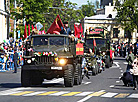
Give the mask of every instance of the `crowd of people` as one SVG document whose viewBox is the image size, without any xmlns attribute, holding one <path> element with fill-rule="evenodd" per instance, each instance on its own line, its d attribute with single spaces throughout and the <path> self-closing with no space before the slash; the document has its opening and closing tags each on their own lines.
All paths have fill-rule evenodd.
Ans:
<svg viewBox="0 0 138 102">
<path fill-rule="evenodd" d="M 20 66 L 23 65 L 23 57 L 22 59 L 23 53 L 23 48 L 22 39 L 16 40 L 16 41 L 11 37 L 10 36 L 9 40 L 5 41 L 5 40 L 1 43 L 0 44 L 0 71 L 13 70 L 15 74 L 17 72 L 17 68 L 18 68 L 22 67 Z"/>
<path fill-rule="evenodd" d="M 133 55 L 134 53 L 135 57 L 138 49 L 138 43 L 131 44 L 133 43 L 128 44 L 128 42 L 127 41 L 126 43 L 116 44 L 114 42 L 113 47 L 115 51 L 114 55 L 117 56 L 118 56 L 126 58 L 130 51 L 131 48 Z"/>
<path fill-rule="evenodd" d="M 116 57 L 117 56 L 124 57 L 126 60 L 128 64 L 127 65 L 126 70 L 121 78 L 121 80 L 123 80 L 125 86 L 131 85 L 135 88 L 132 90 L 137 90 L 137 88 L 136 81 L 138 85 L 138 43 L 133 43 L 135 44 L 130 43 L 130 45 L 127 43 L 122 43 L 120 44 L 113 44 L 113 47 L 115 51 L 114 53 Z"/>
</svg>

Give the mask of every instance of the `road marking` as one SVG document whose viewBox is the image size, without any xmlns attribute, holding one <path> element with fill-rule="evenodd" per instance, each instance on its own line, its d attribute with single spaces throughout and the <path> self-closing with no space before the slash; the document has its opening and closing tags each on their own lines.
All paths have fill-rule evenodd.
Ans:
<svg viewBox="0 0 138 102">
<path fill-rule="evenodd" d="M 89 95 L 90 96 L 99 96 L 106 93 L 107 92 L 96 92 Z"/>
<path fill-rule="evenodd" d="M 138 94 L 131 94 L 131 95 L 126 98 L 138 98 Z"/>
<path fill-rule="evenodd" d="M 35 92 L 23 95 L 24 96 L 32 96 L 36 95 L 47 92 L 45 91 L 38 91 L 40 92 Z"/>
<path fill-rule="evenodd" d="M 92 83 L 90 82 L 85 82 L 87 83 L 83 83 L 86 85 Z"/>
<path fill-rule="evenodd" d="M 88 96 L 84 98 L 76 102 L 83 102 L 91 98 L 93 96 Z"/>
<path fill-rule="evenodd" d="M 113 98 L 124 98 L 130 94 L 128 93 L 121 93 L 116 96 Z"/>
<path fill-rule="evenodd" d="M 51 96 L 58 96 L 71 92 L 69 91 L 62 91 L 48 95 Z"/>
<path fill-rule="evenodd" d="M 121 67 L 119 66 L 119 62 L 114 62 L 112 63 L 116 64 L 117 67 Z"/>
<path fill-rule="evenodd" d="M 22 87 L 20 88 L 15 88 L 7 90 L 1 91 L 0 92 L 0 93 L 7 92 L 11 92 L 20 91 L 18 90 L 22 91 L 21 90 L 33 89 L 29 87 L 28 88 Z"/>
<path fill-rule="evenodd" d="M 116 86 L 112 85 L 109 87 L 112 88 Z"/>
<path fill-rule="evenodd" d="M 123 68 L 118 68 L 121 70 Z"/>
<path fill-rule="evenodd" d="M 83 92 L 81 93 L 80 93 L 74 96 L 84 96 L 94 93 L 92 92 Z"/>
<path fill-rule="evenodd" d="M 33 93 L 35 91 L 25 91 L 23 92 L 16 93 L 14 94 L 10 94 L 13 95 L 18 96 L 26 94 Z"/>
<path fill-rule="evenodd" d="M 57 91 L 51 91 L 47 92 L 39 94 L 37 95 L 48 95 L 59 92 Z"/>
<path fill-rule="evenodd" d="M 80 93 L 82 92 L 72 92 L 68 93 L 61 96 L 72 96 Z"/>
<path fill-rule="evenodd" d="M 120 81 L 116 81 L 116 83 L 120 83 Z"/>
<path fill-rule="evenodd" d="M 122 72 L 123 72 L 123 70 L 119 71 Z"/>
<path fill-rule="evenodd" d="M 123 76 L 123 73 L 121 73 L 121 76 Z"/>
<path fill-rule="evenodd" d="M 121 79 L 121 77 L 118 78 Z"/>
<path fill-rule="evenodd" d="M 110 98 L 118 94 L 119 93 L 113 93 L 109 92 L 105 94 L 100 97 L 105 97 Z"/>
<path fill-rule="evenodd" d="M 93 95 L 91 94 L 82 99 L 76 102 L 83 102 L 93 97 Z M 104 92 L 106 90 L 102 90 L 97 92 L 101 93 L 99 92 Z M 96 93 L 96 92 L 95 91 L 95 93 Z"/>
<path fill-rule="evenodd" d="M 128 64 L 128 62 L 123 62 L 124 64 Z"/>
<path fill-rule="evenodd" d="M 17 91 L 11 92 L 7 91 L 9 92 L 6 91 L 4 92 L 0 92 L 0 95 L 9 95 L 22 92 L 23 91 Z"/>
<path fill-rule="evenodd" d="M 43 82 L 46 83 L 58 83 L 64 80 L 63 78 L 59 78 L 54 80 Z"/>
</svg>

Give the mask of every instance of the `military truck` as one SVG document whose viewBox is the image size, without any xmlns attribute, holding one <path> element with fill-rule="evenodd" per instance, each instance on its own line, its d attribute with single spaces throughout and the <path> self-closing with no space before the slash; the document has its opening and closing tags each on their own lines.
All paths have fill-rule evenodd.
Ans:
<svg viewBox="0 0 138 102">
<path fill-rule="evenodd" d="M 73 87 L 73 85 L 80 85 L 82 81 L 82 67 L 81 69 L 82 59 L 83 55 L 76 55 L 76 41 L 75 43 L 74 39 L 70 38 L 66 35 L 47 34 L 43 35 L 33 35 L 29 41 L 26 41 L 25 46 L 25 55 L 23 56 L 24 62 L 24 64 L 21 69 L 21 84 L 22 86 L 41 85 L 44 79 L 51 80 L 54 78 L 64 78 L 64 83 L 65 87 Z"/>
<path fill-rule="evenodd" d="M 110 53 L 110 43 L 109 39 L 106 39 L 101 36 L 102 35 L 94 34 L 86 34 L 85 37 L 85 41 L 87 46 L 89 46 L 92 50 L 94 46 L 93 47 L 93 42 L 94 38 L 96 42 L 95 52 L 96 56 L 101 57 L 102 57 L 102 59 L 105 64 L 106 68 L 108 68 L 112 66 L 113 60 L 113 59 L 110 55 L 111 51 Z"/>
</svg>

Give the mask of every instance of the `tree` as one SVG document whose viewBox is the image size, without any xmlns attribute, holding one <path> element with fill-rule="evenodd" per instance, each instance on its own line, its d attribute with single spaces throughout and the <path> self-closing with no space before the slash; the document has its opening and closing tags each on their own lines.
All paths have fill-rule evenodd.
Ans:
<svg viewBox="0 0 138 102">
<path fill-rule="evenodd" d="M 14 5 L 13 4 L 14 0 L 11 0 L 11 14 L 13 18 L 14 16 L 17 20 L 20 19 L 24 19 L 25 17 L 26 22 L 30 24 L 30 23 L 32 24 L 34 22 L 45 22 L 44 13 L 47 12 L 48 12 L 48 7 L 52 6 L 52 0 L 16 0 L 17 2 L 17 9 L 14 9 Z"/>
<path fill-rule="evenodd" d="M 94 13 L 95 9 L 95 7 L 93 3 L 88 0 L 87 3 L 89 4 L 85 5 L 82 5 L 81 8 L 83 15 L 89 17 L 95 15 L 95 11 Z"/>
<path fill-rule="evenodd" d="M 134 29 L 138 29 L 138 0 L 123 0 L 123 1 L 121 4 L 119 0 L 116 0 L 116 5 L 115 9 L 117 10 L 117 14 L 116 19 L 119 23 L 121 23 L 122 26 L 129 31 L 134 31 Z"/>
</svg>

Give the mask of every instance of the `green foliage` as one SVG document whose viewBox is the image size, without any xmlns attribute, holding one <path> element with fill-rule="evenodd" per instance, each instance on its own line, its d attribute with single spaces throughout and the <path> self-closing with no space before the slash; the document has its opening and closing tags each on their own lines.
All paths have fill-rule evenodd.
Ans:
<svg viewBox="0 0 138 102">
<path fill-rule="evenodd" d="M 115 9 L 116 9 L 118 13 L 117 12 L 117 17 L 116 18 L 119 23 L 121 23 L 121 25 L 125 27 L 128 31 L 132 31 L 138 27 L 138 0 L 124 0 L 124 2 L 122 4 L 118 1 L 120 0 L 116 0 L 116 5 Z"/>
<path fill-rule="evenodd" d="M 58 14 L 60 15 L 62 21 L 68 21 L 70 25 L 72 25 L 76 22 L 81 22 L 85 16 L 92 16 L 96 13 L 94 13 L 94 8 L 95 8 L 93 3 L 88 0 L 88 4 L 87 5 L 83 5 L 79 8 L 78 8 L 76 3 L 68 2 L 65 1 L 67 0 L 16 0 L 17 2 L 17 7 L 15 10 L 14 5 L 14 0 L 10 0 L 11 17 L 12 19 L 16 18 L 17 22 L 19 19 L 21 20 L 25 19 L 26 23 L 31 25 L 36 23 L 38 22 L 42 22 L 40 23 L 45 24 L 45 30 L 47 31 L 50 26 L 51 25 Z M 18 26 L 21 31 L 22 37 L 24 30 L 24 26 L 23 24 L 19 24 Z M 43 27 L 42 29 L 44 29 Z"/>
<path fill-rule="evenodd" d="M 82 5 L 81 8 L 83 15 L 89 17 L 95 15 L 95 11 L 94 13 L 95 9 L 95 7 L 93 3 L 88 0 L 87 3 L 89 4 L 85 5 Z"/>
</svg>

